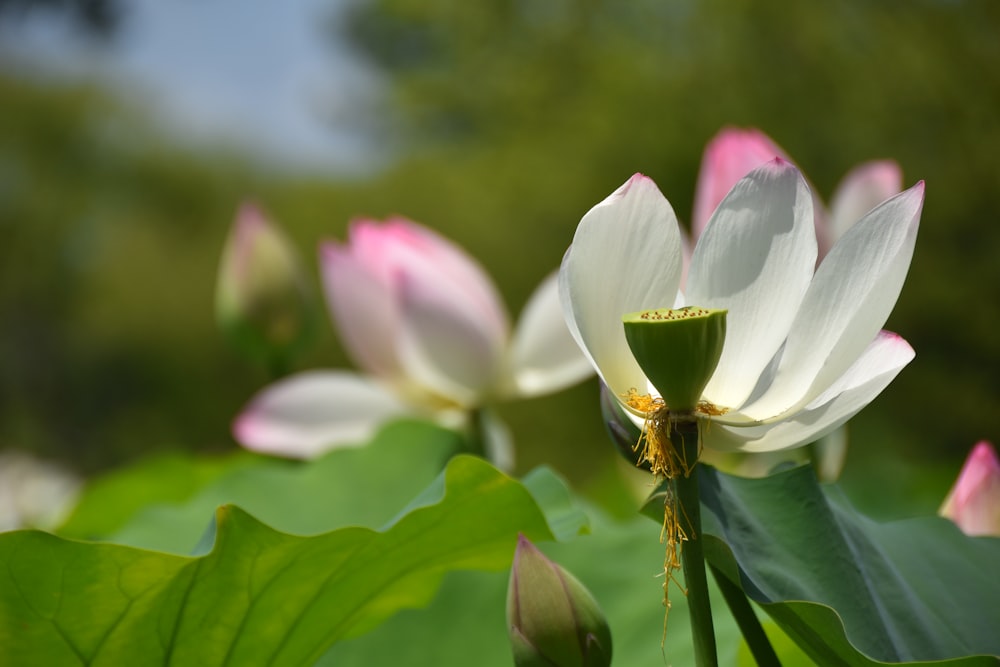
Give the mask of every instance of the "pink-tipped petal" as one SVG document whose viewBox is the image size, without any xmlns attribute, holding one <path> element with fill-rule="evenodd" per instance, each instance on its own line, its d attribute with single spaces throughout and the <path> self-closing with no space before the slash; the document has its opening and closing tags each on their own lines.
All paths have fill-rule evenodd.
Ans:
<svg viewBox="0 0 1000 667">
<path fill-rule="evenodd" d="M 707 145 L 704 152 L 696 188 L 691 225 L 693 238 L 699 238 L 715 210 L 736 183 L 754 169 L 778 157 L 791 161 L 784 151 L 761 131 L 752 129 L 724 128 Z"/>
<path fill-rule="evenodd" d="M 882 331 L 846 372 L 821 395 L 808 405 L 784 419 L 772 423 L 747 427 L 725 425 L 725 414 L 705 432 L 705 446 L 724 451 L 767 452 L 790 448 L 820 439 L 846 422 L 875 398 L 915 356 L 912 347 L 903 339 L 892 332 Z"/>
<path fill-rule="evenodd" d="M 594 374 L 591 363 L 576 344 L 568 328 L 561 309 L 557 273 L 551 273 L 541 284 L 532 295 L 520 316 L 512 341 L 508 360 L 509 366 L 507 383 L 512 394 L 521 397 L 531 397 L 556 391 L 572 385 Z"/>
<path fill-rule="evenodd" d="M 333 448 L 363 445 L 369 440 L 380 423 L 409 412 L 409 408 L 380 386 L 358 375 L 337 371 L 310 371 L 294 375 L 268 386 L 254 397 L 233 423 L 233 433 L 236 440 L 247 449 L 292 458 L 313 458 Z"/>
<path fill-rule="evenodd" d="M 975 446 L 968 457 L 955 483 L 941 508 L 939 513 L 955 522 L 964 533 L 975 536 L 1000 536 L 1000 463 L 995 450 L 990 443 L 983 441 Z"/>
<path fill-rule="evenodd" d="M 647 309 L 670 307 L 676 302 L 682 266 L 680 234 L 674 211 L 650 178 L 637 174 L 585 214 L 576 231 L 573 242 L 563 261 L 559 277 L 562 308 L 570 331 L 589 355 L 597 371 L 614 394 L 619 397 L 631 388 L 646 390 L 646 378 L 634 359 L 626 341 L 621 317 L 629 312 Z"/>
<path fill-rule="evenodd" d="M 779 367 L 769 388 L 758 400 L 741 410 L 756 419 L 770 419 L 811 402 L 848 369 L 883 326 L 899 295 L 912 257 L 924 195 L 923 183 L 919 184 L 883 203 L 852 228 L 834 247 L 818 268 L 786 341 Z"/>
<path fill-rule="evenodd" d="M 427 279 L 455 285 L 463 292 L 463 304 L 468 303 L 480 317 L 489 319 L 490 327 L 507 330 L 508 324 L 506 311 L 494 284 L 482 267 L 462 249 L 444 237 L 427 228 L 397 216 L 380 225 L 368 222 L 353 225 L 351 231 L 351 243 L 356 256 L 374 271 L 392 280 L 397 280 L 400 274 L 411 274 L 415 272 L 428 275 Z"/>
<path fill-rule="evenodd" d="M 779 158 L 755 170 L 738 182 L 720 204 L 696 246 L 689 271 L 685 299 L 688 305 L 729 310 L 725 346 L 715 374 L 704 391 L 704 396 L 720 407 L 737 408 L 750 396 L 760 376 L 784 341 L 812 277 L 817 253 L 817 245 L 813 225 L 812 197 L 803 178 L 791 164 Z"/>
<path fill-rule="evenodd" d="M 399 329 L 399 308 L 391 280 L 387 273 L 356 256 L 350 247 L 334 243 L 323 243 L 320 249 L 320 263 L 324 288 L 332 319 L 339 332 L 342 343 L 356 365 L 374 375 L 390 378 L 397 375 L 400 367 L 397 355 L 397 333 Z"/>
<path fill-rule="evenodd" d="M 902 191 L 902 174 L 900 166 L 894 161 L 885 160 L 864 163 L 854 168 L 843 178 L 834 194 L 831 202 L 827 233 L 828 240 L 832 244 L 842 237 L 844 233 L 867 213 L 882 202 Z"/>
</svg>

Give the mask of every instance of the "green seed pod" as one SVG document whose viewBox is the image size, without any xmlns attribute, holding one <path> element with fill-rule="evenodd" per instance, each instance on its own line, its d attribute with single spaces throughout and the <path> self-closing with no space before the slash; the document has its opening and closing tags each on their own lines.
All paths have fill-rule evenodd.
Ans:
<svg viewBox="0 0 1000 667">
<path fill-rule="evenodd" d="M 629 313 L 623 317 L 626 339 L 637 362 L 672 412 L 681 413 L 693 411 L 718 364 L 725 340 L 727 310 L 712 310 L 691 306 L 678 309 L 659 309 Z"/>
</svg>

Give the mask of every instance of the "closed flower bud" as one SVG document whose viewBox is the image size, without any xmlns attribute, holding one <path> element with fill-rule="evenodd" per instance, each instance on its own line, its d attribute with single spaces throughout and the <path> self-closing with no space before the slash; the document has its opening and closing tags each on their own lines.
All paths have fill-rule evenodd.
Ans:
<svg viewBox="0 0 1000 667">
<path fill-rule="evenodd" d="M 519 667 L 550 666 L 568 667 L 572 666 L 603 667 L 610 664 L 612 647 L 610 631 L 604 617 L 592 595 L 574 576 L 547 558 L 524 537 L 520 536 L 515 554 L 508 591 L 507 606 L 508 627 L 515 663 Z"/>
<path fill-rule="evenodd" d="M 263 363 L 280 366 L 308 339 L 315 322 L 315 308 L 300 259 L 288 239 L 253 205 L 245 204 L 241 208 L 225 245 L 219 272 L 216 296 L 216 310 L 219 323 L 244 354 Z"/>
<path fill-rule="evenodd" d="M 974 447 L 939 512 L 943 516 L 955 522 L 964 533 L 975 536 L 1000 536 L 1000 462 L 992 445 L 987 442 L 980 442 Z"/>
</svg>

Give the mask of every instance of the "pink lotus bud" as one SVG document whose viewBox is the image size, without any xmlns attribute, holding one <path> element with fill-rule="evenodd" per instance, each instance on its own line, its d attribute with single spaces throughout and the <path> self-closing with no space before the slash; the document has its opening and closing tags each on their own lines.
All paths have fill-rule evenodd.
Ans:
<svg viewBox="0 0 1000 667">
<path fill-rule="evenodd" d="M 1000 536 L 1000 463 L 995 450 L 990 443 L 983 441 L 974 446 L 955 483 L 939 511 L 941 515 L 954 521 L 962 531 L 969 535 L 978 536 Z"/>
<path fill-rule="evenodd" d="M 240 209 L 225 245 L 219 271 L 216 296 L 216 310 L 219 324 L 245 354 L 270 365 L 281 365 L 307 340 L 315 320 L 315 312 L 312 297 L 301 262 L 289 240 L 252 204 L 244 204 Z"/>
</svg>

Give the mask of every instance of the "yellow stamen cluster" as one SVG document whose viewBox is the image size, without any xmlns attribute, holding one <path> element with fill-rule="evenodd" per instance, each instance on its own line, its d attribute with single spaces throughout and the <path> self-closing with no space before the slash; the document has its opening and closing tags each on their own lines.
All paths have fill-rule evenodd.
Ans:
<svg viewBox="0 0 1000 667">
<path fill-rule="evenodd" d="M 628 407 L 643 415 L 645 420 L 640 438 L 634 447 L 637 451 L 641 448 L 639 464 L 648 463 L 655 478 L 670 480 L 680 475 L 690 476 L 696 462 L 687 460 L 683 447 L 675 447 L 670 436 L 684 437 L 675 428 L 676 421 L 693 421 L 697 418 L 693 414 L 672 416 L 668 407 L 661 398 L 639 393 L 633 387 L 623 397 Z M 664 634 L 671 604 L 669 598 L 669 588 L 672 581 L 686 596 L 686 591 L 674 575 L 681 569 L 681 554 L 683 542 L 695 536 L 689 536 L 683 526 L 688 523 L 685 516 L 683 522 L 684 509 L 679 504 L 671 486 L 668 485 L 664 503 L 664 521 L 661 533 L 661 543 L 665 543 L 663 601 L 666 611 L 664 622 Z M 714 413 L 721 414 L 717 407 L 711 406 Z"/>
<path fill-rule="evenodd" d="M 649 394 L 641 394 L 633 387 L 623 397 L 628 407 L 644 417 L 645 421 L 639 441 L 635 444 L 635 450 L 640 451 L 639 466 L 647 462 L 653 475 L 661 479 L 674 479 L 678 474 L 689 475 L 696 461 L 687 461 L 683 453 L 683 448 L 677 449 L 671 441 L 671 432 L 676 430 L 673 425 L 680 421 L 695 421 L 695 414 L 672 415 L 662 398 L 654 397 Z M 699 413 L 703 403 L 706 408 L 705 414 L 721 414 L 725 412 L 704 400 L 699 405 Z"/>
</svg>

